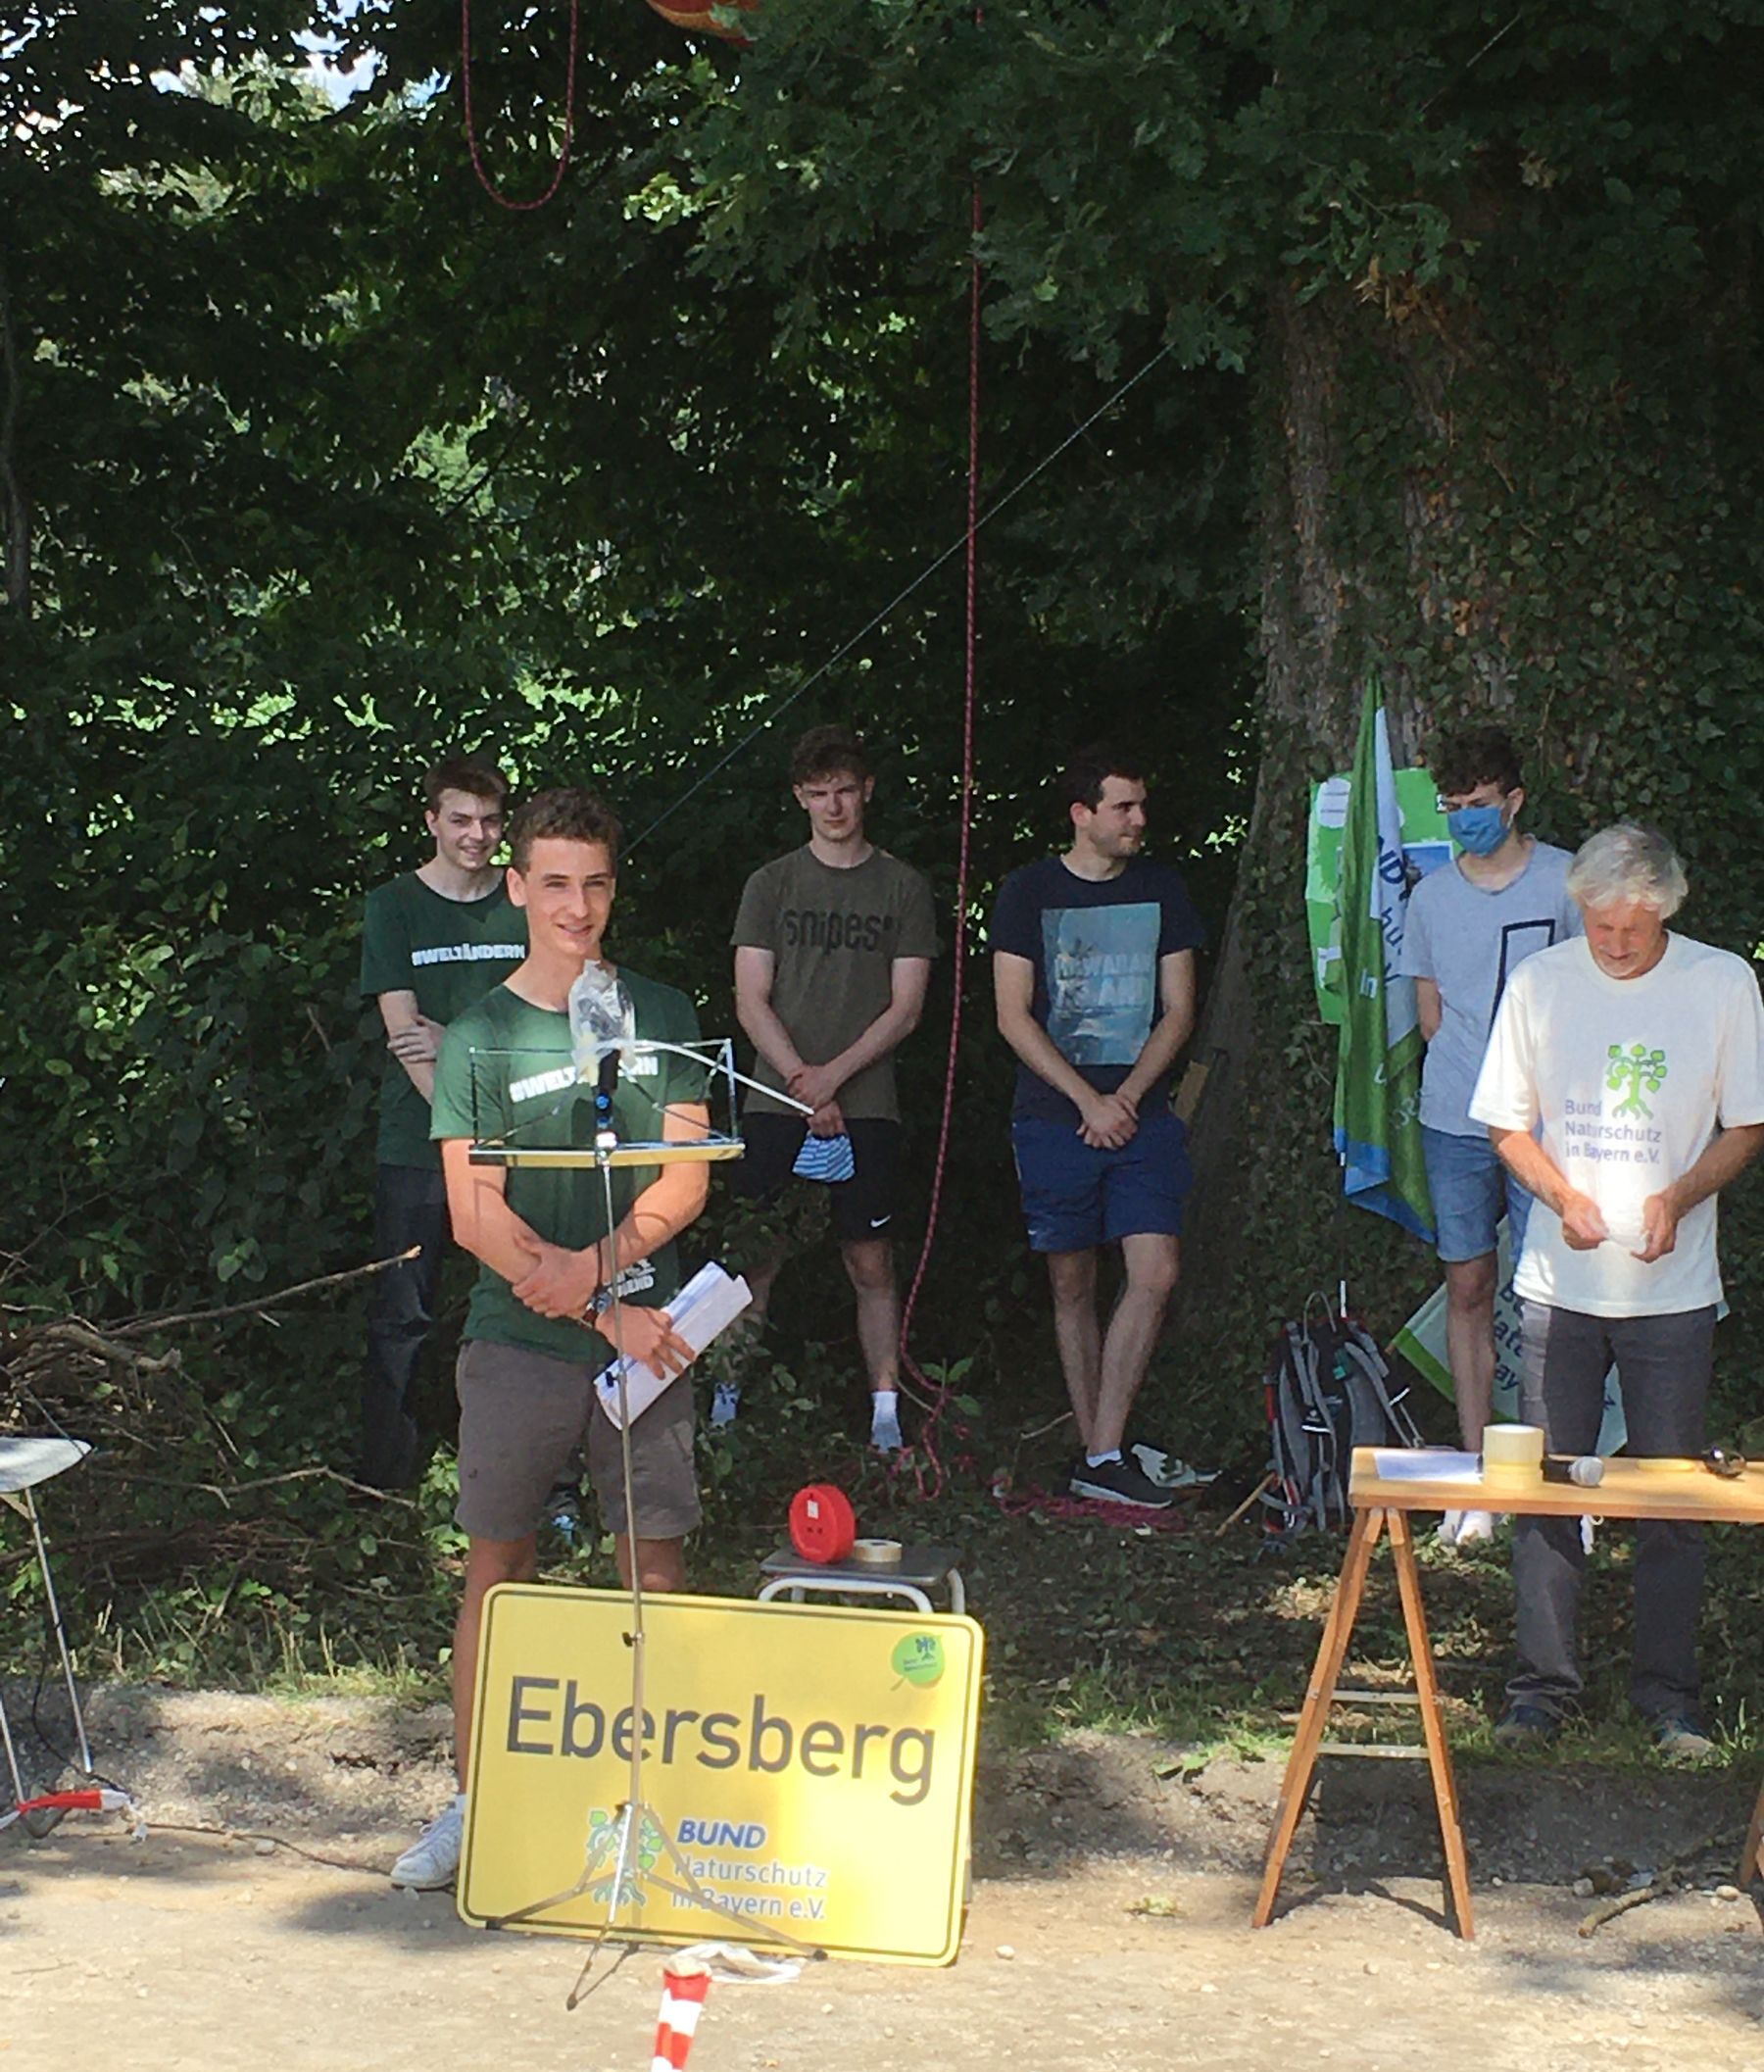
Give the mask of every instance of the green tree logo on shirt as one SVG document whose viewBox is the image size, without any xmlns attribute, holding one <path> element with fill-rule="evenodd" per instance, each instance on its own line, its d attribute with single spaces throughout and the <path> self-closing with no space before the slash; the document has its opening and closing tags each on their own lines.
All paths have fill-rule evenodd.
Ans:
<svg viewBox="0 0 1764 2072">
<path fill-rule="evenodd" d="M 1619 1103 L 1614 1111 L 1615 1116 L 1634 1115 L 1651 1118 L 1652 1110 L 1642 1098 L 1642 1089 L 1656 1093 L 1667 1076 L 1666 1055 L 1660 1048 L 1649 1051 L 1641 1043 L 1636 1043 L 1626 1052 L 1617 1043 L 1609 1046 L 1606 1085 L 1609 1090 L 1621 1092 L 1627 1088 L 1627 1098 Z"/>
</svg>

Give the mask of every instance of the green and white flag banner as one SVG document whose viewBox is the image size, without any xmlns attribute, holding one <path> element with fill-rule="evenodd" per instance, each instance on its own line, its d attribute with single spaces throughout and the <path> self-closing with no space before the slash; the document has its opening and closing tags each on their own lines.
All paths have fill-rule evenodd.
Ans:
<svg viewBox="0 0 1764 2072">
<path fill-rule="evenodd" d="M 1341 972 L 1344 1000 L 1334 1104 L 1334 1136 L 1347 1201 L 1387 1216 L 1429 1244 L 1434 1240 L 1433 1214 L 1423 1159 L 1418 1110 L 1423 1048 L 1412 981 L 1394 974 L 1406 917 L 1409 883 L 1386 715 L 1375 683 L 1367 681 L 1341 852 Z"/>
</svg>

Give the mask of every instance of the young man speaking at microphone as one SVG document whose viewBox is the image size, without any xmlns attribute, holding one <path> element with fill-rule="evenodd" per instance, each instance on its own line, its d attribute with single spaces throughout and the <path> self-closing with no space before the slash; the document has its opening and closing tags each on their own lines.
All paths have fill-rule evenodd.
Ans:
<svg viewBox="0 0 1764 2072">
<path fill-rule="evenodd" d="M 658 1304 L 680 1284 L 673 1242 L 705 1207 L 709 1168 L 695 1161 L 612 1169 L 614 1228 L 608 1231 L 603 1174 L 595 1167 L 472 1164 L 472 1144 L 501 1138 L 533 1149 L 592 1147 L 596 1133 L 595 1089 L 577 1082 L 567 1009 L 570 989 L 588 962 L 602 963 L 615 887 L 619 823 L 599 800 L 580 790 L 549 790 L 522 805 L 510 827 L 509 898 L 527 914 L 528 956 L 505 982 L 447 1030 L 432 1104 L 456 1238 L 481 1261 L 458 1364 L 460 1524 L 467 1536 L 466 1569 L 452 1656 L 456 1757 L 462 1787 L 468 1753 L 482 1599 L 493 1585 L 533 1576 L 536 1531 L 550 1488 L 579 1444 L 627 1586 L 635 1566 L 647 1592 L 678 1591 L 685 1584 L 684 1538 L 701 1518 L 693 1462 L 693 1401 L 683 1372 L 692 1355 Z M 664 1052 L 629 1059 L 613 1094 L 613 1124 L 626 1141 L 695 1140 L 709 1129 L 702 1066 Z M 610 1358 L 614 1335 L 608 1303 L 616 1290 L 623 1351 L 675 1380 L 630 1427 L 633 1518 L 626 1515 L 618 1435 L 599 1405 L 592 1382 Z M 464 1789 L 393 1866 L 393 1883 L 424 1891 L 449 1884 L 461 1859 Z M 687 1045 L 699 1036 L 696 1012 L 685 995 L 620 967 L 638 1037 Z"/>
</svg>

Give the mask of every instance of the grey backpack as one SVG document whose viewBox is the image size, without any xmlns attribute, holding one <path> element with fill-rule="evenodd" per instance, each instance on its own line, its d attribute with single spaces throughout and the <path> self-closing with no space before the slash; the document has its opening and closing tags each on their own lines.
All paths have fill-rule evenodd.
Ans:
<svg viewBox="0 0 1764 2072">
<path fill-rule="evenodd" d="M 1263 1380 L 1271 1436 L 1270 1486 L 1263 1495 L 1269 1538 L 1286 1545 L 1309 1528 L 1327 1530 L 1347 1525 L 1350 1512 L 1348 1490 L 1352 1450 L 1362 1446 L 1417 1447 L 1424 1441 L 1406 1403 L 1408 1386 L 1397 1382 L 1374 1340 L 1349 1314 L 1337 1314 L 1324 1306 L 1320 1312 L 1308 1306 L 1303 1321 L 1284 1324 Z"/>
</svg>

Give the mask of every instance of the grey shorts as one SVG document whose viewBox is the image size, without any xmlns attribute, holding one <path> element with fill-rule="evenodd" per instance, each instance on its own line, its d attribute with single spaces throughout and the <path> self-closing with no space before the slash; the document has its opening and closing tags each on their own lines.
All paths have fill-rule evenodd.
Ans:
<svg viewBox="0 0 1764 2072">
<path fill-rule="evenodd" d="M 490 1341 L 466 1340 L 461 1348 L 455 1380 L 460 1408 L 458 1523 L 470 1537 L 513 1542 L 537 1531 L 548 1496 L 577 1447 L 583 1445 L 595 1495 L 605 1528 L 625 1535 L 619 1434 L 600 1406 L 591 1384 L 602 1362 L 579 1363 Z M 694 1411 L 690 1374 L 678 1377 L 631 1425 L 632 1505 L 638 1538 L 659 1540 L 681 1539 L 702 1520 L 693 1458 Z"/>
</svg>

